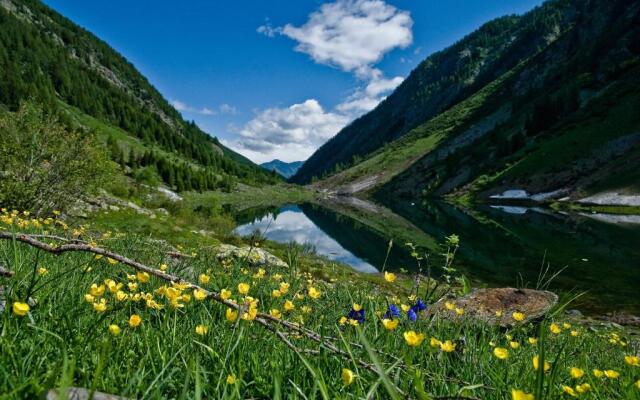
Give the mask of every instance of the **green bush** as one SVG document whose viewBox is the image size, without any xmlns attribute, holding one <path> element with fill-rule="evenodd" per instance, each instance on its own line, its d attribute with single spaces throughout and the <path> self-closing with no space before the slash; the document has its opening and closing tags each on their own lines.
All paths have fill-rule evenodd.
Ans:
<svg viewBox="0 0 640 400">
<path fill-rule="evenodd" d="M 108 159 L 106 152 L 93 134 L 69 129 L 61 123 L 55 116 L 49 115 L 36 105 L 31 103 L 24 103 L 17 112 L 0 114 L 0 194 L 0 203 L 5 207 L 28 210 L 39 214 L 68 208 L 76 200 L 94 191 L 105 183 L 112 175 L 115 166 Z"/>
</svg>

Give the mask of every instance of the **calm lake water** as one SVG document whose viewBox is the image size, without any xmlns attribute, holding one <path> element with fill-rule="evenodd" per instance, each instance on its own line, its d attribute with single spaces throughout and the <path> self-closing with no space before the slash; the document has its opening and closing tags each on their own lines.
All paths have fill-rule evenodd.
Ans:
<svg viewBox="0 0 640 400">
<path fill-rule="evenodd" d="M 515 207 L 485 207 L 468 213 L 443 203 L 430 203 L 422 206 L 396 205 L 394 211 L 419 227 L 418 234 L 412 232 L 412 243 L 442 243 L 445 236 L 455 233 L 462 239 L 455 265 L 478 286 L 537 286 L 544 268 L 549 276 L 560 272 L 549 284 L 549 289 L 562 293 L 586 293 L 572 307 L 591 313 L 602 313 L 622 310 L 638 315 L 640 311 L 640 224 L 619 224 L 604 222 L 592 216 L 560 214 L 538 209 Z M 237 216 L 237 234 L 248 235 L 259 228 L 268 239 L 284 243 L 292 241 L 312 244 L 318 253 L 351 266 L 361 272 L 376 272 L 382 267 L 386 254 L 389 238 L 346 216 L 316 205 L 302 204 L 275 208 L 249 210 Z M 395 243 L 387 263 L 387 270 L 415 269 L 415 263 L 400 238 L 394 238 Z M 426 246 L 423 250 L 430 258 L 433 271 L 437 276 L 441 249 Z"/>
</svg>

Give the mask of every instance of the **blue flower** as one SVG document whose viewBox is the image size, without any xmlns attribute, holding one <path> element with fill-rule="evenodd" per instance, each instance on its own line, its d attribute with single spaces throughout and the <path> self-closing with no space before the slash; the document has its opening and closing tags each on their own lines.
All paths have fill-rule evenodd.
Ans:
<svg viewBox="0 0 640 400">
<path fill-rule="evenodd" d="M 350 311 L 347 317 L 351 319 L 357 320 L 359 324 L 361 324 L 365 322 L 365 311 L 362 307 L 358 312 L 353 309 Z"/>
<path fill-rule="evenodd" d="M 417 320 L 417 314 L 414 309 L 415 308 L 411 308 L 407 313 L 407 314 L 408 319 L 414 322 Z"/>
<path fill-rule="evenodd" d="M 423 303 L 421 299 L 418 298 L 416 303 L 414 307 L 415 308 L 419 311 L 423 311 L 427 309 L 427 305 Z"/>
<path fill-rule="evenodd" d="M 390 304 L 387 311 L 384 315 L 383 318 L 389 319 L 398 318 L 400 317 L 401 313 L 397 306 L 393 305 L 395 304 Z"/>
</svg>

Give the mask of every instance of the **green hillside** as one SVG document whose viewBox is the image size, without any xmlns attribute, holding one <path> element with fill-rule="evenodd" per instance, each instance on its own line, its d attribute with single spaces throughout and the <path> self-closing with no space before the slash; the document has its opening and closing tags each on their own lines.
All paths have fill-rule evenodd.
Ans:
<svg viewBox="0 0 640 400">
<path fill-rule="evenodd" d="M 98 129 L 104 138 L 106 132 L 110 132 L 112 152 L 116 161 L 135 167 L 154 165 L 167 185 L 181 189 L 205 190 L 227 185 L 233 180 L 250 184 L 273 183 L 279 179 L 264 171 L 242 156 L 225 147 L 215 138 L 202 131 L 192 122 L 185 121 L 178 113 L 131 63 L 98 38 L 36 0 L 5 0 L 0 3 L 0 104 L 10 111 L 16 110 L 24 100 L 35 100 L 47 109 L 69 117 L 89 129 Z M 117 154 L 131 150 L 133 141 L 137 144 L 133 153 Z"/>
<path fill-rule="evenodd" d="M 568 25 L 547 45 L 532 53 L 508 71 L 473 94 L 414 128 L 401 137 L 374 151 L 359 163 L 319 181 L 316 185 L 326 190 L 348 193 L 368 192 L 383 202 L 400 198 L 413 201 L 421 196 L 437 196 L 472 193 L 480 197 L 487 197 L 511 189 L 519 189 L 534 193 L 558 191 L 558 196 L 580 196 L 607 189 L 632 188 L 637 186 L 638 146 L 640 142 L 640 116 L 634 110 L 640 109 L 640 39 L 640 3 L 627 1 L 601 2 L 562 2 L 575 11 L 574 23 Z M 550 2 L 541 7 L 558 6 L 559 2 Z M 521 18 L 534 15 L 537 10 Z"/>
</svg>

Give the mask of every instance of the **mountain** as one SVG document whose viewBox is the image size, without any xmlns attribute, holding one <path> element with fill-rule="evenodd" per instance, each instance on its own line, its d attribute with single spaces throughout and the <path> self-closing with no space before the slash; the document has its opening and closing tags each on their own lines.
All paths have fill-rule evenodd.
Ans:
<svg viewBox="0 0 640 400">
<path fill-rule="evenodd" d="M 486 197 L 500 195 L 507 190 L 516 189 L 549 197 L 578 197 L 601 191 L 619 189 L 640 191 L 640 112 L 640 11 L 640 2 L 628 0 L 553 0 L 521 16 L 504 17 L 490 22 L 449 48 L 430 56 L 413 71 L 401 86 L 375 109 L 352 123 L 316 152 L 291 180 L 306 183 L 313 177 L 320 178 L 317 187 L 338 192 L 370 195 L 383 202 L 453 194 Z"/>
<path fill-rule="evenodd" d="M 72 123 L 79 123 L 87 129 L 97 129 L 105 141 L 109 140 L 114 159 L 124 165 L 136 168 L 154 166 L 166 184 L 182 189 L 210 189 L 235 181 L 253 184 L 274 182 L 274 177 L 245 158 L 222 145 L 217 139 L 202 131 L 192 122 L 185 121 L 136 68 L 107 44 L 37 0 L 0 0 L 0 104 L 11 110 L 16 110 L 21 102 L 31 99 L 64 116 Z"/>
<path fill-rule="evenodd" d="M 305 162 L 301 161 L 291 162 L 287 163 L 277 159 L 260 164 L 261 167 L 267 170 L 276 172 L 285 178 L 289 178 L 295 174 Z"/>
</svg>

